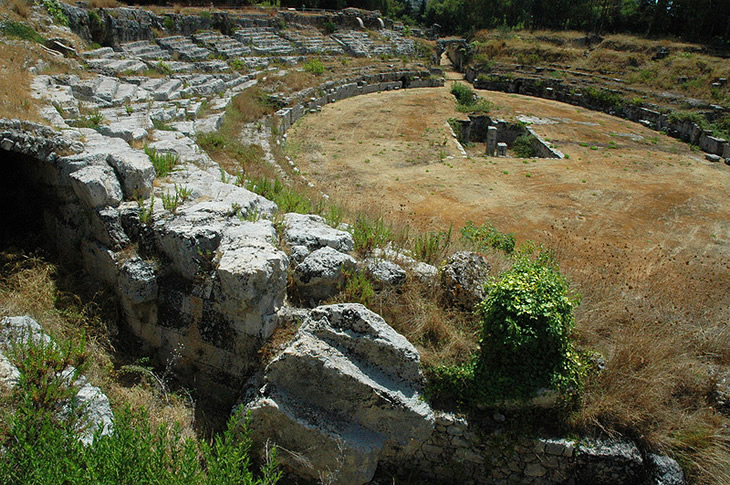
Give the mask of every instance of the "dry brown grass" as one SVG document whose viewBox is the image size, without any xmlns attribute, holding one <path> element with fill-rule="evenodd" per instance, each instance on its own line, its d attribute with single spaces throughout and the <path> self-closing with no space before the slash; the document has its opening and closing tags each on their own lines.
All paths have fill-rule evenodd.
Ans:
<svg viewBox="0 0 730 485">
<path fill-rule="evenodd" d="M 10 0 L 7 4 L 7 8 L 21 17 L 25 19 L 29 17 L 31 12 L 30 6 L 27 0 Z"/>
<path fill-rule="evenodd" d="M 41 119 L 37 111 L 37 101 L 31 97 L 30 86 L 31 77 L 26 69 L 34 64 L 34 55 L 22 42 L 6 42 L 0 39 L 0 118 L 16 118 L 39 122 Z"/>
<path fill-rule="evenodd" d="M 183 436 L 194 436 L 194 411 L 189 400 L 160 387 L 155 380 L 148 377 L 133 378 L 125 377 L 114 369 L 124 363 L 132 363 L 135 357 L 118 352 L 113 345 L 118 317 L 115 313 L 116 307 L 109 295 L 84 286 L 80 274 L 70 273 L 47 261 L 43 252 L 28 253 L 19 249 L 6 249 L 0 253 L 0 316 L 29 315 L 39 322 L 48 333 L 57 339 L 68 341 L 79 341 L 86 334 L 89 366 L 86 376 L 95 385 L 100 386 L 109 397 L 114 406 L 130 405 L 134 409 L 148 407 L 150 423 L 154 427 L 165 422 L 179 422 Z"/>
<path fill-rule="evenodd" d="M 588 47 L 578 44 L 584 34 L 577 32 L 520 32 L 480 31 L 474 35 L 478 45 L 473 61 L 478 64 L 493 62 L 503 64 L 517 64 L 550 67 L 566 70 L 579 70 L 608 75 L 645 90 L 650 94 L 669 91 L 717 104 L 730 104 L 730 95 L 725 88 L 713 88 L 712 84 L 716 79 L 730 77 L 730 66 L 725 59 L 708 54 L 702 46 L 669 40 L 656 40 L 620 34 L 607 35 L 600 44 Z M 661 60 L 651 60 L 660 47 L 669 49 L 671 55 Z"/>
</svg>

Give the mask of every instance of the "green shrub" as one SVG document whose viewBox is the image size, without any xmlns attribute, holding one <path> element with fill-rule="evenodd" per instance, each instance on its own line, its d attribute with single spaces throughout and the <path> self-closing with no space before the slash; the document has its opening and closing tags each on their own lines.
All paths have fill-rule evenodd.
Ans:
<svg viewBox="0 0 730 485">
<path fill-rule="evenodd" d="M 328 21 L 324 23 L 323 29 L 325 34 L 328 35 L 333 34 L 336 30 L 336 26 L 332 21 Z"/>
<path fill-rule="evenodd" d="M 483 251 L 490 247 L 503 251 L 509 254 L 514 250 L 515 244 L 515 237 L 513 233 L 504 234 L 500 232 L 490 223 L 486 222 L 480 226 L 476 226 L 472 221 L 468 221 L 461 231 L 462 239 L 470 244 L 478 251 Z"/>
<path fill-rule="evenodd" d="M 43 0 L 42 5 L 46 9 L 53 19 L 54 23 L 65 26 L 68 25 L 68 19 L 66 16 L 59 0 Z"/>
<path fill-rule="evenodd" d="M 14 346 L 8 355 L 19 371 L 19 379 L 9 396 L 4 396 L 0 410 L 0 483 L 11 485 L 65 484 L 70 485 L 155 483 L 174 484 L 242 484 L 273 485 L 280 477 L 275 461 L 275 450 L 269 463 L 262 467 L 260 479 L 253 476 L 248 455 L 251 442 L 240 413 L 231 417 L 225 431 L 210 441 L 182 437 L 180 427 L 167 424 L 152 429 L 146 409 L 132 411 L 128 406 L 116 411 L 112 431 L 102 436 L 101 429 L 96 430 L 93 441 L 85 445 L 78 438 L 85 411 L 68 400 L 79 390 L 73 385 L 86 367 L 85 341 L 59 343 L 27 338 Z M 76 369 L 68 373 L 69 367 Z"/>
<path fill-rule="evenodd" d="M 479 402 L 490 402 L 513 398 L 527 398 L 539 388 L 550 388 L 562 391 L 576 390 L 580 387 L 579 376 L 579 362 L 571 340 L 574 323 L 573 310 L 578 301 L 570 296 L 568 284 L 555 267 L 542 260 L 534 261 L 522 255 L 513 266 L 487 287 L 487 296 L 475 309 L 482 323 L 479 355 L 474 364 L 475 394 Z"/>
<path fill-rule="evenodd" d="M 457 82 L 452 85 L 451 94 L 455 96 L 457 103 L 457 110 L 461 112 L 472 113 L 479 112 L 488 113 L 493 107 L 493 103 L 478 96 L 471 87 Z"/>
<path fill-rule="evenodd" d="M 456 365 L 438 366 L 427 370 L 429 383 L 427 393 L 432 399 L 454 401 L 471 406 L 495 404 L 509 400 L 521 400 L 530 398 L 541 388 L 555 389 L 564 396 L 570 396 L 580 391 L 583 367 L 572 342 L 573 310 L 578 301 L 569 294 L 568 284 L 545 253 L 541 253 L 537 259 L 530 259 L 527 254 L 521 254 L 512 267 L 486 286 L 487 296 L 474 310 L 482 325 L 479 350 L 469 362 Z"/>
<path fill-rule="evenodd" d="M 303 64 L 304 70 L 313 74 L 318 75 L 323 74 L 325 69 L 324 65 L 320 59 L 315 58 L 308 61 Z"/>
<path fill-rule="evenodd" d="M 535 148 L 532 143 L 532 136 L 528 134 L 524 134 L 514 140 L 512 147 L 513 151 L 517 157 L 529 158 L 534 157 L 538 154 Z"/>
<path fill-rule="evenodd" d="M 262 469 L 260 478 L 254 478 L 249 457 L 250 440 L 247 434 L 239 432 L 240 417 L 232 417 L 225 432 L 215 437 L 211 443 L 201 440 L 181 439 L 179 427 L 167 425 L 156 428 L 150 426 L 146 410 L 134 411 L 127 407 L 117 412 L 112 433 L 106 436 L 97 435 L 92 443 L 85 447 L 77 438 L 72 427 L 55 424 L 49 414 L 15 413 L 7 418 L 8 433 L 3 444 L 4 453 L 0 457 L 0 481 L 7 485 L 54 484 L 82 485 L 90 483 L 99 484 L 165 483 L 186 484 L 246 484 L 267 485 L 276 483 L 280 477 L 274 459 Z"/>
<path fill-rule="evenodd" d="M 472 88 L 463 83 L 455 82 L 452 86 L 450 93 L 456 97 L 457 103 L 467 105 L 473 104 L 476 100 L 478 96 L 477 95 Z"/>
<path fill-rule="evenodd" d="M 163 24 L 164 28 L 169 31 L 173 30 L 175 27 L 175 23 L 173 19 L 169 16 L 168 16 L 164 19 Z"/>
</svg>

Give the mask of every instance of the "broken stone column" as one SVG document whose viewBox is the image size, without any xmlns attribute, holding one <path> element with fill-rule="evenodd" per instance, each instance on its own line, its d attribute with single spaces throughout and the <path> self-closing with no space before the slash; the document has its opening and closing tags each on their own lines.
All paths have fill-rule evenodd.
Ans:
<svg viewBox="0 0 730 485">
<path fill-rule="evenodd" d="M 497 156 L 500 157 L 506 157 L 507 155 L 507 144 L 502 142 L 501 142 L 497 144 Z"/>
<path fill-rule="evenodd" d="M 497 142 L 497 126 L 488 126 L 487 129 L 486 154 L 489 156 L 494 156 Z"/>
</svg>

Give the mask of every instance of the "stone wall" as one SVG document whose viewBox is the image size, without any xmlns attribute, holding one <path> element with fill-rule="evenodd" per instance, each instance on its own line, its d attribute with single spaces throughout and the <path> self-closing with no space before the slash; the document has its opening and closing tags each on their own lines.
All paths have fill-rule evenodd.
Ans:
<svg viewBox="0 0 730 485">
<path fill-rule="evenodd" d="M 443 86 L 444 80 L 440 77 L 434 77 L 430 71 L 407 71 L 392 71 L 360 76 L 353 78 L 328 82 L 317 87 L 300 92 L 289 98 L 281 100 L 287 107 L 278 111 L 273 115 L 272 124 L 278 134 L 282 137 L 290 127 L 303 116 L 308 113 L 320 110 L 324 105 L 354 96 L 376 92 L 396 90 L 404 88 L 434 87 Z"/>
<path fill-rule="evenodd" d="M 212 399 L 232 400 L 241 384 L 258 365 L 257 351 L 274 330 L 276 312 L 282 306 L 286 291 L 288 256 L 276 247 L 278 240 L 273 222 L 262 217 L 270 216 L 276 208 L 275 204 L 240 187 L 222 182 L 218 167 L 207 156 L 193 152 L 159 188 L 175 191 L 177 187 L 187 187 L 196 202 L 174 214 L 158 206 L 147 207 L 147 219 L 133 197 L 151 195 L 155 172 L 146 154 L 131 148 L 122 139 L 105 137 L 90 128 L 61 133 L 44 126 L 15 120 L 0 120 L 0 145 L 3 157 L 0 169 L 20 171 L 22 185 L 44 195 L 45 200 L 34 232 L 45 231 L 45 239 L 53 242 L 61 259 L 84 269 L 93 281 L 115 290 L 128 325 L 150 351 L 158 354 L 163 363 L 172 355 L 179 357 L 176 370 L 193 381 L 196 389 L 209 392 Z M 252 212 L 263 219 L 255 222 L 245 220 Z M 177 151 L 188 139 L 176 137 Z"/>
<path fill-rule="evenodd" d="M 585 88 L 579 85 L 565 83 L 559 80 L 528 77 L 518 77 L 495 74 L 484 75 L 473 68 L 467 68 L 464 77 L 477 88 L 510 93 L 515 93 L 550 99 L 621 117 L 644 125 L 655 130 L 665 132 L 670 136 L 700 147 L 703 151 L 726 159 L 726 163 L 730 164 L 730 143 L 726 140 L 715 137 L 710 133 L 703 130 L 697 123 L 688 120 L 680 121 L 672 121 L 670 115 L 659 112 L 658 109 L 629 104 L 618 106 L 606 106 L 586 93 Z M 611 94 L 622 94 L 619 92 L 611 92 Z"/>
<path fill-rule="evenodd" d="M 528 126 L 515 123 L 508 123 L 503 120 L 493 120 L 489 117 L 485 115 L 469 115 L 467 120 L 453 120 L 452 125 L 455 125 L 458 139 L 462 143 L 478 142 L 483 143 L 488 141 L 488 137 L 487 133 L 490 126 L 496 128 L 496 138 L 493 143 L 504 143 L 511 146 L 517 138 L 523 135 L 529 135 L 531 144 L 538 158 L 564 158 L 563 154 L 552 147 Z"/>
<path fill-rule="evenodd" d="M 420 446 L 416 452 L 405 461 L 396 456 L 383 460 L 380 473 L 386 476 L 396 475 L 406 481 L 422 483 L 499 484 L 588 484 L 594 485 L 647 484 L 679 485 L 685 481 L 679 464 L 668 457 L 642 453 L 634 443 L 625 439 L 579 439 L 549 438 L 511 435 L 507 428 L 490 419 L 491 425 L 476 426 L 463 417 L 441 411 L 434 411 L 435 429 L 430 438 Z"/>
</svg>

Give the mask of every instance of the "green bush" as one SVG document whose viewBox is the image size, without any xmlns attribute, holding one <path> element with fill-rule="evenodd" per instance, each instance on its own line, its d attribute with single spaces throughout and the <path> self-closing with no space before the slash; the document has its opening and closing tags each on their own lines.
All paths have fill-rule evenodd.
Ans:
<svg viewBox="0 0 730 485">
<path fill-rule="evenodd" d="M 91 443 L 84 445 L 79 439 L 80 426 L 87 410 L 73 405 L 71 398 L 78 390 L 73 384 L 85 368 L 87 359 L 85 341 L 58 343 L 27 338 L 13 347 L 9 357 L 19 370 L 18 382 L 9 395 L 3 397 L 0 413 L 0 483 L 11 485 L 31 485 L 64 484 L 68 485 L 157 483 L 166 484 L 245 484 L 268 485 L 276 483 L 280 476 L 274 458 L 262 468 L 260 478 L 255 478 L 251 471 L 249 455 L 251 442 L 240 414 L 232 416 L 225 431 L 210 441 L 182 437 L 180 427 L 167 424 L 152 429 L 146 410 L 132 411 L 128 406 L 116 411 L 112 431 L 102 437 L 101 429 L 97 430 Z M 76 368 L 72 373 L 67 372 L 70 367 Z"/>
<path fill-rule="evenodd" d="M 493 107 L 493 103 L 478 96 L 471 87 L 458 82 L 452 84 L 451 94 L 455 96 L 457 103 L 457 110 L 461 112 L 472 113 L 479 112 L 488 113 Z"/>
<path fill-rule="evenodd" d="M 487 402 L 513 398 L 527 398 L 539 388 L 550 388 L 562 391 L 576 390 L 580 387 L 579 376 L 579 362 L 572 343 L 571 334 L 574 326 L 573 309 L 577 301 L 570 296 L 568 284 L 555 267 L 541 260 L 534 261 L 522 255 L 513 266 L 487 287 L 487 296 L 475 309 L 482 323 L 479 355 L 474 364 L 475 392 L 478 401 Z"/>
<path fill-rule="evenodd" d="M 64 12 L 64 11 L 59 0 L 43 0 L 42 5 L 46 9 L 53 19 L 54 23 L 65 26 L 68 25 L 68 19 Z"/>
<path fill-rule="evenodd" d="M 463 83 L 455 82 L 452 86 L 450 93 L 456 97 L 457 103 L 467 105 L 473 104 L 477 98 L 477 94 L 473 90 L 473 89 Z"/>
<path fill-rule="evenodd" d="M 324 65 L 320 59 L 314 58 L 304 63 L 303 67 L 305 71 L 309 72 L 316 75 L 320 75 L 324 73 L 325 68 Z"/>
<path fill-rule="evenodd" d="M 534 157 L 538 154 L 532 143 L 532 136 L 528 134 L 524 134 L 515 139 L 512 146 L 513 151 L 517 157 L 528 158 Z"/>
<path fill-rule="evenodd" d="M 461 231 L 462 239 L 470 244 L 478 251 L 483 251 L 490 247 L 503 251 L 509 254 L 514 250 L 515 244 L 515 237 L 513 233 L 509 233 L 505 234 L 500 232 L 491 224 L 486 222 L 480 226 L 476 226 L 472 221 L 468 221 Z"/>
<path fill-rule="evenodd" d="M 574 324 L 573 309 L 578 301 L 569 294 L 568 285 L 548 256 L 542 253 L 535 261 L 523 253 L 509 270 L 487 285 L 487 297 L 474 309 L 482 325 L 479 351 L 470 362 L 457 365 L 439 366 L 428 370 L 428 395 L 437 401 L 446 400 L 472 406 L 495 404 L 509 400 L 521 400 L 530 398 L 541 388 L 555 389 L 566 397 L 580 391 L 583 368 L 577 353 L 574 349 L 571 336 Z"/>
<path fill-rule="evenodd" d="M 178 484 L 246 484 L 267 485 L 276 483 L 281 475 L 273 460 L 262 469 L 260 478 L 255 478 L 250 468 L 250 440 L 245 432 L 238 432 L 241 417 L 232 417 L 225 432 L 215 437 L 211 443 L 202 440 L 181 438 L 179 427 L 164 425 L 158 428 L 151 428 L 146 410 L 133 411 L 128 407 L 116 412 L 112 434 L 104 436 L 97 434 L 91 444 L 85 446 L 78 440 L 73 427 L 57 424 L 50 413 L 16 413 L 7 417 L 7 435 L 3 437 L 3 452 L 0 456 L 0 482 L 9 485 L 51 484 L 84 485 L 89 483 L 98 484 L 173 483 Z"/>
<path fill-rule="evenodd" d="M 583 90 L 584 94 L 589 100 L 593 104 L 604 110 L 611 109 L 617 109 L 624 105 L 624 100 L 620 94 L 614 93 L 604 89 L 597 89 L 592 87 L 588 87 Z"/>
</svg>

